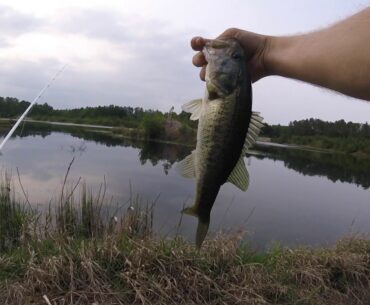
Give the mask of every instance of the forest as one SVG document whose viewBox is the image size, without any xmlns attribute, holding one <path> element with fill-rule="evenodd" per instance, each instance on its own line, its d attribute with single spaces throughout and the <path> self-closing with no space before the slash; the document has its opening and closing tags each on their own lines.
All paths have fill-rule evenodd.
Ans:
<svg viewBox="0 0 370 305">
<path fill-rule="evenodd" d="M 190 144 L 195 142 L 197 122 L 189 119 L 190 115 L 182 111 L 179 115 L 175 112 L 162 112 L 158 110 L 144 109 L 140 107 L 120 106 L 113 105 L 70 109 L 55 109 L 46 103 L 35 105 L 28 116 L 34 120 L 51 121 L 104 125 L 117 127 L 116 132 L 153 139 L 168 139 Z M 362 124 L 342 120 L 331 122 L 312 118 L 308 119 L 290 122 L 287 126 L 281 125 L 270 125 L 265 123 L 260 135 L 265 138 L 270 138 L 272 142 L 301 145 L 361 155 L 370 155 L 370 127 L 368 123 Z M 10 97 L 0 97 L 0 118 L 17 118 L 29 106 L 29 102 Z"/>
<path fill-rule="evenodd" d="M 166 113 L 156 110 L 145 110 L 141 107 L 119 106 L 112 105 L 106 106 L 89 107 L 70 109 L 55 109 L 47 103 L 42 104 L 36 104 L 29 113 L 28 117 L 40 121 L 48 121 L 67 122 L 79 124 L 89 124 L 113 126 L 117 127 L 117 131 L 125 131 L 118 127 L 123 127 L 127 129 L 138 129 L 140 133 L 135 133 L 142 135 L 146 138 L 157 139 L 164 139 L 167 134 L 171 133 L 168 127 L 178 127 L 177 133 L 174 138 L 182 136 L 188 139 L 195 137 L 196 122 L 189 120 L 190 115 L 184 112 L 178 114 L 171 111 Z M 6 118 L 13 119 L 19 117 L 26 109 L 30 103 L 26 101 L 21 101 L 16 98 L 10 97 L 0 97 L 0 118 Z M 167 126 L 168 121 L 178 123 Z"/>
<path fill-rule="evenodd" d="M 288 126 L 276 125 L 267 125 L 263 128 L 262 135 L 265 137 L 269 137 L 274 142 L 301 145 L 332 150 L 348 153 L 355 153 L 359 155 L 370 154 L 370 127 L 368 123 L 363 124 L 351 122 L 345 122 L 344 120 L 340 120 L 333 122 L 329 122 L 318 119 L 308 119 L 290 122 Z"/>
</svg>

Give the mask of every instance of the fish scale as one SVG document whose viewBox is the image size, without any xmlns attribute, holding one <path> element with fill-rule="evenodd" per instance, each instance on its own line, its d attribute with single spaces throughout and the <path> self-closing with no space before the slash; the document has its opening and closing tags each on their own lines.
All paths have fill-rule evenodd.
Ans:
<svg viewBox="0 0 370 305">
<path fill-rule="evenodd" d="M 191 101 L 183 106 L 183 110 L 192 113 L 190 119 L 199 120 L 196 149 L 178 165 L 178 170 L 184 177 L 196 179 L 196 194 L 193 206 L 184 209 L 184 213 L 198 217 L 198 224 L 196 236 L 196 246 L 200 247 L 208 231 L 211 211 L 221 186 L 227 181 L 232 183 L 244 192 L 247 188 L 249 183 L 249 176 L 245 166 L 243 158 L 247 149 L 255 142 L 262 124 L 262 118 L 256 113 L 252 113 L 252 99 L 250 78 L 246 70 L 244 53 L 237 40 L 214 40 L 207 43 L 203 51 L 208 63 L 206 70 L 206 91 L 203 99 Z"/>
</svg>

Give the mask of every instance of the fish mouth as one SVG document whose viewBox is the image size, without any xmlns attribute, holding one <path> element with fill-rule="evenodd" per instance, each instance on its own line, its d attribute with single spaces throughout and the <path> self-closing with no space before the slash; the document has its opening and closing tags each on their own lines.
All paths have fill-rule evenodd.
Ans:
<svg viewBox="0 0 370 305">
<path fill-rule="evenodd" d="M 217 51 L 218 50 L 230 47 L 230 45 L 228 42 L 220 40 L 212 40 L 208 42 L 207 42 L 202 51 L 207 61 L 208 61 L 210 57 L 216 53 Z"/>
<path fill-rule="evenodd" d="M 206 48 L 208 47 L 216 49 L 221 49 L 225 48 L 230 47 L 230 45 L 227 41 L 218 39 L 213 39 L 207 43 Z"/>
</svg>

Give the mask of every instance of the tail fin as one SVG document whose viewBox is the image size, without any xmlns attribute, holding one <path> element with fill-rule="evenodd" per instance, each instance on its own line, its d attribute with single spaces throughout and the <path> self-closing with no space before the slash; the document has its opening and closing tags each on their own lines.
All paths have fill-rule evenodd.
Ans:
<svg viewBox="0 0 370 305">
<path fill-rule="evenodd" d="M 197 206 L 195 205 L 186 208 L 181 212 L 188 215 L 194 216 L 198 218 L 198 223 L 196 235 L 196 246 L 199 250 L 207 234 L 209 226 L 210 221 L 209 217 L 204 218 L 199 215 Z"/>
<path fill-rule="evenodd" d="M 182 213 L 196 217 L 198 217 L 198 207 L 196 205 L 192 205 L 194 206 L 184 208 L 182 211 Z"/>
</svg>

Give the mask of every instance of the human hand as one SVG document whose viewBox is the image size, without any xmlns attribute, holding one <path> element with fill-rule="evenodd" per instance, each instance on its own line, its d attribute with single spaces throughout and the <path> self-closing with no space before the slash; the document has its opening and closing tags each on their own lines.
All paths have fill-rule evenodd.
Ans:
<svg viewBox="0 0 370 305">
<path fill-rule="evenodd" d="M 233 38 L 239 41 L 245 52 L 246 56 L 247 66 L 251 76 L 252 82 L 254 82 L 268 75 L 268 71 L 266 67 L 266 54 L 268 50 L 269 38 L 270 37 L 234 28 L 230 28 L 217 37 L 219 39 Z M 202 67 L 200 74 L 200 79 L 205 80 L 205 68 L 207 63 L 203 54 L 201 51 L 209 39 L 206 39 L 202 37 L 194 37 L 191 41 L 191 46 L 195 51 L 199 51 L 193 58 L 193 64 L 198 67 Z"/>
</svg>

